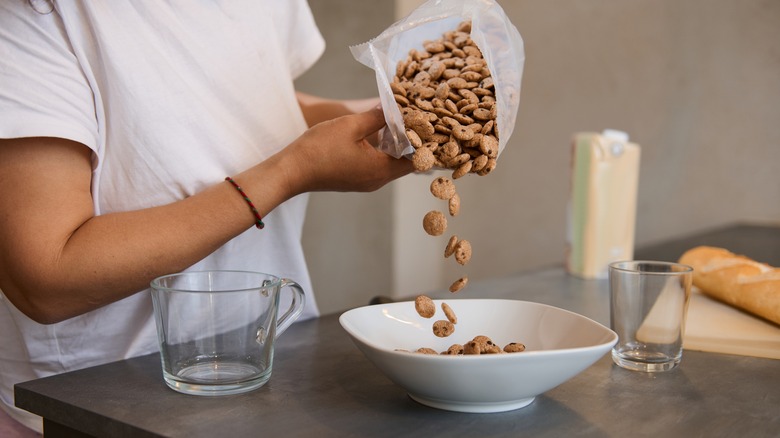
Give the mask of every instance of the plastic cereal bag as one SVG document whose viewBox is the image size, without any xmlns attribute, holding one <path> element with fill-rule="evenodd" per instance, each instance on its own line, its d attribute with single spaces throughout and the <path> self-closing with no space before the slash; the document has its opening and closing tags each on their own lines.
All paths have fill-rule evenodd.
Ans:
<svg viewBox="0 0 780 438">
<path fill-rule="evenodd" d="M 379 149 L 396 158 L 413 155 L 421 144 L 431 144 L 437 141 L 446 142 L 445 138 L 468 138 L 474 148 L 479 149 L 479 137 L 492 137 L 495 144 L 483 147 L 494 161 L 504 148 L 514 129 L 519 103 L 522 73 L 525 56 L 522 38 L 501 7 L 493 0 L 429 0 L 417 8 L 407 17 L 395 23 L 371 41 L 350 48 L 355 59 L 375 71 L 379 93 L 387 124 L 380 132 Z M 399 103 L 408 104 L 415 114 L 421 106 L 431 111 L 422 112 L 428 120 L 419 121 L 422 129 L 414 129 L 422 135 L 409 134 L 404 123 L 408 108 L 399 109 Z M 465 61 L 471 62 L 471 53 L 465 50 L 464 37 L 468 45 L 476 45 L 486 66 L 481 80 L 464 72 L 479 69 L 474 66 L 463 68 Z M 416 85 L 410 85 L 410 81 L 403 77 L 405 68 L 418 73 L 413 74 Z M 449 36 L 445 50 L 450 53 L 440 52 L 443 34 Z M 405 82 L 406 89 L 399 89 L 399 74 Z M 433 65 L 432 58 L 443 61 L 446 66 Z M 463 108 L 471 103 L 462 99 L 473 99 L 474 105 Z M 488 69 L 490 78 L 484 79 Z M 457 73 L 463 78 L 452 78 Z"/>
</svg>

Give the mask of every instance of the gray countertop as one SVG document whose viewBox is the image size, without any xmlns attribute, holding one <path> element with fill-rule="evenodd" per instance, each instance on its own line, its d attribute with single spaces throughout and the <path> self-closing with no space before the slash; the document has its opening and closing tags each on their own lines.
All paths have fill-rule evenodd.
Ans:
<svg viewBox="0 0 780 438">
<path fill-rule="evenodd" d="M 182 395 L 167 388 L 162 379 L 159 355 L 148 355 L 16 385 L 16 405 L 44 417 L 46 437 L 85 435 L 119 437 L 170 436 L 372 436 L 545 436 L 566 437 L 637 436 L 776 437 L 780 428 L 780 361 L 685 350 L 681 366 L 669 372 L 650 374 L 629 371 L 616 367 L 608 354 L 579 375 L 535 399 L 531 405 L 515 411 L 490 414 L 468 414 L 443 411 L 417 404 L 382 374 L 355 347 L 334 314 L 292 325 L 278 341 L 273 375 L 268 385 L 247 394 L 211 398 Z M 473 282 L 464 298 L 511 298 L 540 302 L 572 310 L 608 325 L 607 281 L 585 280 L 567 275 L 560 266 L 544 270 Z M 749 234 L 760 228 L 764 235 L 756 249 L 767 243 L 772 259 L 756 257 L 779 266 L 780 229 L 769 227 L 744 227 L 740 232 Z M 720 238 L 734 239 L 738 227 L 713 231 L 703 243 L 719 245 Z M 676 259 L 661 246 L 649 248 L 654 257 L 645 257 L 637 250 L 637 258 Z M 732 242 L 729 249 L 751 255 L 751 245 L 741 246 Z M 454 299 L 447 291 L 440 294 Z"/>
</svg>

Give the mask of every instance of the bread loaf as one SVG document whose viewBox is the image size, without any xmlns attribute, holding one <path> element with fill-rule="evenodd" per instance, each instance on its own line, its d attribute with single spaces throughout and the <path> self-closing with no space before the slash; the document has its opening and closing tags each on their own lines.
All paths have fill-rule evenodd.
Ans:
<svg viewBox="0 0 780 438">
<path fill-rule="evenodd" d="M 725 249 L 706 246 L 701 246 L 689 250 L 682 255 L 679 262 L 694 267 L 693 284 L 707 295 L 728 304 L 764 318 L 780 325 L 780 269 L 753 260 L 745 256 L 735 254 Z"/>
</svg>

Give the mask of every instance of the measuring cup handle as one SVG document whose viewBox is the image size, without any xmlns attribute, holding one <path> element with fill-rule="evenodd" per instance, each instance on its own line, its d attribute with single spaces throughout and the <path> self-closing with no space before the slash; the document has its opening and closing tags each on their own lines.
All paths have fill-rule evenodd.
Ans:
<svg viewBox="0 0 780 438">
<path fill-rule="evenodd" d="M 292 300 L 289 308 L 278 318 L 276 332 L 276 337 L 278 337 L 299 317 L 303 310 L 305 305 L 305 295 L 301 286 L 297 283 L 289 279 L 283 278 L 281 281 L 280 289 L 288 288 L 292 293 Z"/>
</svg>

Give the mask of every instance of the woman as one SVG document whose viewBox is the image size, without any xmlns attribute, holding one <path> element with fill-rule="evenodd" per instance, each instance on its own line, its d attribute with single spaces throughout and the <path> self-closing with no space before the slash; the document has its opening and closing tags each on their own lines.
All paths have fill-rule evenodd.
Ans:
<svg viewBox="0 0 780 438">
<path fill-rule="evenodd" d="M 374 149 L 368 141 L 385 124 L 376 100 L 344 102 L 326 100 L 296 93 L 292 82 L 319 58 L 325 46 L 305 1 L 218 1 L 172 5 L 162 2 L 29 2 L 8 0 L 0 5 L 0 228 L 0 408 L 32 429 L 40 430 L 40 418 L 12 406 L 14 383 L 156 351 L 156 334 L 147 286 L 155 276 L 186 270 L 217 269 L 259 270 L 294 279 L 311 292 L 300 241 L 308 191 L 372 191 L 412 170 L 409 160 L 396 160 Z M 317 316 L 316 301 L 309 295 L 303 318 Z"/>
</svg>

